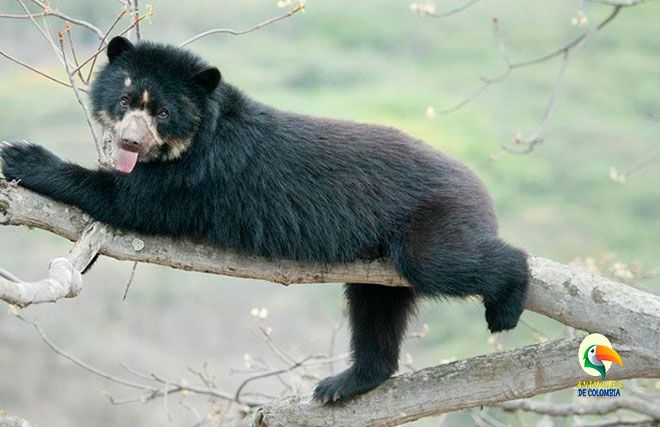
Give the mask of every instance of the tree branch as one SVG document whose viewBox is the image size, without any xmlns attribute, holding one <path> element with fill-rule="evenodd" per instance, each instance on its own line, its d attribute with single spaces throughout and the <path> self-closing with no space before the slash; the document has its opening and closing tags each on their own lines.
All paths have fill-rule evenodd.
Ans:
<svg viewBox="0 0 660 427">
<path fill-rule="evenodd" d="M 579 368 L 576 355 L 580 340 L 567 339 L 442 365 L 391 379 L 383 386 L 343 405 L 328 407 L 309 402 L 307 398 L 296 397 L 276 401 L 260 408 L 242 422 L 255 426 L 320 426 L 331 420 L 334 426 L 396 425 L 423 417 L 455 410 L 523 398 L 576 385 L 578 380 L 590 378 Z M 660 377 L 660 361 L 656 353 L 660 343 L 660 297 L 546 259 L 530 257 L 532 278 L 526 308 L 576 328 L 609 336 L 625 363 L 625 368 L 613 367 L 607 379 Z M 153 263 L 184 269 L 238 277 L 248 277 L 286 284 L 299 283 L 352 282 L 407 286 L 384 260 L 336 265 L 314 265 L 285 260 L 273 260 L 221 250 L 215 247 L 161 237 L 142 236 L 131 233 L 108 234 L 106 238 L 98 239 L 98 252 L 118 259 Z M 0 180 L 0 224 L 23 225 L 44 229 L 72 240 L 76 240 L 88 223 L 80 211 Z"/>
<path fill-rule="evenodd" d="M 197 244 L 187 241 L 178 241 L 165 237 L 144 236 L 123 232 L 110 237 L 100 248 L 100 253 L 121 260 L 128 260 L 158 264 L 185 270 L 205 272 L 229 276 L 260 279 L 283 284 L 316 283 L 333 283 L 359 280 L 363 283 L 371 283 L 400 286 L 405 282 L 391 270 L 384 261 L 362 262 L 349 265 L 329 265 L 317 266 L 286 260 L 273 260 L 226 251 L 207 245 Z M 21 225 L 43 229 L 54 233 L 73 241 L 76 240 L 88 222 L 80 211 L 4 181 L 0 179 L 0 224 Z"/>
<path fill-rule="evenodd" d="M 414 12 L 418 13 L 423 16 L 427 16 L 435 18 L 443 18 L 451 16 L 459 13 L 469 8 L 481 0 L 467 0 L 466 2 L 456 7 L 440 12 L 436 12 L 434 6 L 432 5 L 412 3 L 409 8 Z"/>
<path fill-rule="evenodd" d="M 32 66 L 10 55 L 0 49 L 0 55 L 13 62 L 46 78 L 61 85 L 68 87 L 72 87 L 71 85 L 63 81 L 44 72 L 39 70 Z M 86 92 L 85 88 L 80 90 L 82 90 Z"/>
<path fill-rule="evenodd" d="M 563 54 L 559 69 L 556 75 L 555 80 L 548 103 L 540 121 L 535 130 L 531 132 L 528 136 L 516 135 L 513 143 L 524 148 L 515 148 L 504 145 L 502 149 L 507 152 L 513 154 L 528 154 L 532 152 L 536 146 L 543 141 L 545 131 L 549 124 L 554 114 L 559 96 L 559 92 L 567 69 L 573 57 L 591 37 L 614 19 L 620 11 L 623 6 L 614 6 L 611 12 L 607 17 L 574 40 L 562 49 L 550 54 L 552 56 L 559 53 Z M 550 57 L 541 57 L 536 60 L 541 62 L 546 60 Z M 532 61 L 518 66 L 527 66 L 536 62 Z M 510 71 L 515 64 L 509 63 Z"/>
<path fill-rule="evenodd" d="M 303 11 L 305 7 L 304 2 L 298 2 L 285 14 L 272 18 L 266 20 L 246 29 L 241 30 L 237 30 L 222 28 L 211 29 L 194 36 L 180 44 L 179 47 L 183 47 L 192 43 L 202 38 L 215 34 L 227 34 L 237 36 L 246 34 L 288 18 L 297 13 Z"/>
<path fill-rule="evenodd" d="M 50 5 L 44 2 L 37 0 L 30 0 L 35 4 L 40 7 L 43 11 L 42 16 L 54 16 L 59 18 L 67 22 L 86 28 L 92 32 L 101 40 L 103 36 L 103 32 L 96 26 L 84 20 L 73 17 L 52 9 Z"/>
<path fill-rule="evenodd" d="M 21 418 L 8 414 L 1 409 L 0 410 L 0 427 L 31 427 L 32 425 L 27 421 Z"/>
<path fill-rule="evenodd" d="M 1 13 L 0 18 L 15 19 L 32 19 L 38 17 L 43 17 L 54 16 L 64 21 L 86 28 L 92 32 L 93 32 L 100 40 L 103 34 L 99 28 L 87 21 L 70 16 L 53 9 L 49 4 L 36 0 L 32 0 L 32 2 L 41 8 L 43 12 L 37 13 L 13 14 Z"/>
<path fill-rule="evenodd" d="M 524 399 L 511 401 L 502 403 L 497 406 L 507 411 L 515 411 L 520 410 L 544 415 L 557 416 L 588 415 L 603 415 L 614 412 L 621 409 L 626 409 L 658 419 L 660 419 L 660 406 L 656 404 L 638 398 L 630 397 L 623 397 L 615 399 L 588 401 L 585 403 L 567 403 L 563 404 L 546 401 L 540 401 Z"/>
<path fill-rule="evenodd" d="M 588 2 L 605 4 L 615 6 L 620 6 L 625 7 L 634 6 L 645 2 L 649 0 L 587 0 L 590 1 Z"/>
<path fill-rule="evenodd" d="M 10 304 L 22 307 L 32 304 L 54 302 L 62 298 L 71 298 L 77 296 L 82 289 L 82 277 L 80 273 L 91 262 L 98 252 L 99 248 L 110 235 L 106 231 L 105 226 L 95 223 L 85 229 L 80 238 L 67 257 L 53 259 L 50 264 L 48 277 L 36 282 L 24 282 L 0 272 L 0 299 Z"/>
<path fill-rule="evenodd" d="M 524 60 L 512 61 L 505 43 L 500 33 L 498 18 L 493 18 L 494 35 L 500 55 L 506 66 L 505 70 L 497 75 L 481 78 L 481 84 L 474 90 L 454 105 L 436 111 L 436 114 L 450 114 L 462 108 L 477 98 L 490 87 L 505 80 L 517 69 L 545 62 L 561 55 L 562 60 L 554 82 L 550 97 L 540 121 L 535 130 L 527 136 L 520 134 L 514 136 L 514 146 L 503 145 L 502 149 L 504 153 L 519 154 L 530 154 L 536 146 L 543 141 L 545 131 L 553 117 L 559 97 L 559 93 L 566 70 L 573 57 L 590 38 L 614 20 L 624 6 L 632 6 L 643 2 L 644 0 L 617 1 L 613 0 L 601 0 L 612 6 L 610 13 L 602 20 L 582 33 L 553 50 L 544 54 Z M 470 7 L 473 2 L 467 2 L 465 6 Z M 425 15 L 431 15 L 426 11 Z"/>
<path fill-rule="evenodd" d="M 425 369 L 393 378 L 374 390 L 342 405 L 324 406 L 311 402 L 306 398 L 294 397 L 281 400 L 261 408 L 250 418 L 245 421 L 245 425 L 257 427 L 318 427 L 331 425 L 335 427 L 384 426 L 397 425 L 424 417 L 472 407 L 495 404 L 503 401 L 531 396 L 573 386 L 580 380 L 591 379 L 582 370 L 577 362 L 577 354 L 580 340 L 565 339 L 494 354 L 486 355 Z M 641 354 L 632 347 L 619 345 L 617 351 L 625 362 L 625 368 L 611 370 L 608 379 L 621 379 L 637 377 L 654 377 L 660 374 L 660 361 L 657 357 Z"/>
</svg>

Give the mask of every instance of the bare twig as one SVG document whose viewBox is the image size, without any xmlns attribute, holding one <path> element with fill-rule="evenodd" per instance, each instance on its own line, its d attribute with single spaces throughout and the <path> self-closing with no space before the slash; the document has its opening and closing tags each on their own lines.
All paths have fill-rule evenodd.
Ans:
<svg viewBox="0 0 660 427">
<path fill-rule="evenodd" d="M 446 10 L 441 12 L 437 12 L 427 9 L 423 7 L 415 7 L 411 5 L 411 9 L 416 12 L 420 13 L 421 15 L 436 18 L 444 18 L 453 15 L 457 14 L 469 8 L 481 0 L 467 0 L 466 2 L 454 8 Z"/>
<path fill-rule="evenodd" d="M 125 6 L 128 11 L 130 16 L 134 17 L 135 21 L 139 16 L 139 9 L 138 0 L 121 0 L 125 5 Z M 139 23 L 139 21 L 137 21 L 136 25 L 127 32 L 126 35 L 128 38 L 136 42 L 140 40 L 141 38 Z"/>
<path fill-rule="evenodd" d="M 112 31 L 116 25 L 127 12 L 127 8 L 123 7 L 120 12 L 111 24 L 106 32 L 104 33 L 97 50 L 101 50 L 105 44 L 106 41 L 109 35 Z M 87 77 L 84 81 L 87 84 L 89 84 L 96 62 L 98 55 L 94 55 Z M 81 66 L 78 64 L 77 68 Z"/>
<path fill-rule="evenodd" d="M 620 6 L 625 7 L 634 6 L 645 2 L 649 0 L 587 0 L 590 1 L 588 2 L 605 4 L 615 6 Z"/>
<path fill-rule="evenodd" d="M 305 7 L 303 3 L 298 3 L 285 14 L 266 20 L 246 29 L 238 30 L 219 28 L 209 30 L 192 37 L 179 45 L 179 47 L 183 47 L 192 43 L 202 38 L 215 34 L 227 34 L 236 36 L 250 33 L 268 25 L 272 24 L 285 19 L 299 12 L 303 11 Z"/>
<path fill-rule="evenodd" d="M 529 154 L 543 139 L 543 135 L 554 113 L 558 98 L 558 94 L 567 68 L 573 56 L 586 42 L 589 38 L 610 23 L 618 14 L 623 7 L 618 5 L 613 7 L 611 12 L 601 21 L 559 47 L 549 52 L 526 60 L 512 61 L 499 29 L 499 22 L 497 18 L 493 18 L 494 37 L 496 41 L 499 53 L 505 64 L 505 70 L 499 74 L 488 77 L 481 77 L 481 85 L 454 105 L 436 111 L 437 114 L 450 114 L 462 108 L 477 98 L 490 87 L 507 79 L 514 70 L 541 63 L 562 55 L 562 60 L 555 81 L 551 95 L 540 122 L 536 129 L 528 136 L 517 135 L 514 140 L 515 144 L 525 146 L 522 148 L 502 147 L 504 151 L 516 154 Z"/>
<path fill-rule="evenodd" d="M 32 326 L 38 333 L 42 340 L 52 351 L 83 369 L 95 375 L 130 388 L 156 391 L 156 389 L 146 386 L 143 384 L 124 379 L 105 372 L 79 359 L 58 347 L 46 334 L 38 322 L 29 320 L 16 312 L 15 316 L 20 320 Z"/>
<path fill-rule="evenodd" d="M 545 131 L 549 124 L 554 114 L 559 96 L 559 92 L 567 69 L 573 57 L 588 40 L 593 35 L 614 19 L 621 10 L 621 6 L 615 6 L 607 17 L 577 38 L 567 47 L 561 50 L 562 55 L 562 59 L 548 103 L 541 119 L 535 130 L 527 136 L 524 136 L 519 134 L 514 137 L 514 145 L 516 148 L 504 145 L 502 149 L 507 152 L 513 154 L 528 154 L 532 152 L 536 145 L 540 144 L 543 140 Z"/>
<path fill-rule="evenodd" d="M 22 280 L 8 271 L 2 268 L 0 268 L 0 276 L 3 277 L 8 280 L 11 281 L 18 283 L 24 283 L 26 282 Z"/>
<path fill-rule="evenodd" d="M 548 338 L 545 333 L 533 325 L 525 319 L 522 316 L 519 321 L 520 323 L 528 328 L 537 335 L 547 340 Z"/>
<path fill-rule="evenodd" d="M 138 397 L 118 400 L 108 396 L 114 404 L 119 405 L 141 401 L 145 402 L 160 397 L 166 398 L 166 396 L 173 394 L 182 393 L 189 391 L 201 395 L 205 395 L 237 403 L 233 394 L 217 389 L 193 386 L 170 380 L 154 374 L 148 375 L 141 373 L 122 364 L 120 365 L 126 370 L 139 378 L 152 381 L 163 386 L 157 387 L 153 385 L 134 381 L 119 377 L 108 373 L 78 358 L 62 349 L 51 340 L 37 321 L 30 321 L 17 312 L 13 312 L 14 316 L 20 320 L 32 326 L 38 333 L 43 342 L 55 353 L 71 362 L 84 370 L 109 381 L 120 385 L 134 389 L 142 390 L 145 393 Z M 248 407 L 262 404 L 262 402 L 248 400 L 239 403 Z"/>
<path fill-rule="evenodd" d="M 207 372 L 207 369 L 206 362 L 203 367 L 203 371 L 201 371 L 194 369 L 190 367 L 187 367 L 188 371 L 192 373 L 198 377 L 206 387 L 212 388 L 216 387 L 216 383 L 214 381 Z"/>
<path fill-rule="evenodd" d="M 107 46 L 104 45 L 92 54 L 84 61 L 77 67 L 70 72 L 75 74 L 79 69 L 83 67 L 92 61 L 94 61 L 97 56 L 103 52 L 104 52 Z M 134 26 L 138 24 L 145 19 L 151 16 L 152 13 L 150 9 L 145 14 L 133 20 L 130 25 L 117 35 L 122 36 L 129 32 Z"/>
<path fill-rule="evenodd" d="M 236 402 L 233 394 L 221 390 L 195 386 L 186 384 L 171 380 L 167 380 L 152 373 L 152 378 L 159 383 L 163 385 L 169 384 L 171 386 L 168 390 L 168 393 L 179 393 L 185 391 L 190 391 L 200 395 L 204 395 L 214 397 L 248 406 L 259 406 L 263 402 L 250 401 Z M 164 389 L 154 396 L 155 397 L 163 396 L 164 392 Z"/>
<path fill-rule="evenodd" d="M 96 148 L 99 163 L 103 164 L 107 164 L 106 154 L 103 151 L 100 139 L 98 137 L 93 124 L 93 120 L 90 112 L 80 95 L 80 92 L 74 79 L 75 72 L 79 72 L 80 67 L 77 68 L 78 71 L 71 71 L 66 55 L 66 51 L 64 45 L 64 36 L 62 32 L 59 32 L 59 38 L 60 50 L 63 58 L 67 75 L 75 96 L 78 102 L 81 107 L 88 126 L 93 139 L 94 144 Z M 71 49 L 73 50 L 73 45 L 71 45 Z"/>
<path fill-rule="evenodd" d="M 610 169 L 610 178 L 615 181 L 621 183 L 625 182 L 629 177 L 643 169 L 651 163 L 657 158 L 660 153 L 660 144 L 658 144 L 650 150 L 646 155 L 636 163 L 629 167 L 623 171 L 618 171 L 617 169 L 613 168 Z"/>
<path fill-rule="evenodd" d="M 556 108 L 560 90 L 566 70 L 572 57 L 571 53 L 567 51 L 563 56 L 547 106 L 537 127 L 532 133 L 527 136 L 520 134 L 514 135 L 514 144 L 518 146 L 523 146 L 523 148 L 513 148 L 506 145 L 502 145 L 502 149 L 508 153 L 522 155 L 531 153 L 537 145 L 543 142 L 545 130 L 549 124 Z"/>
<path fill-rule="evenodd" d="M 39 0 L 31 0 L 33 3 L 42 8 L 43 12 L 39 15 L 44 17 L 49 16 L 54 16 L 71 23 L 85 28 L 93 32 L 101 40 L 103 33 L 99 28 L 92 24 L 87 21 L 67 15 L 51 8 L 50 4 L 48 4 Z"/>
<path fill-rule="evenodd" d="M 32 66 L 12 56 L 1 50 L 0 51 L 0 55 L 13 62 L 23 67 L 44 77 L 54 82 L 67 87 L 71 88 L 71 85 L 63 81 L 44 72 L 39 70 Z M 81 91 L 87 92 L 87 90 L 83 88 L 80 88 Z"/>
<path fill-rule="evenodd" d="M 71 26 L 69 25 L 65 25 L 65 29 L 69 43 L 72 57 L 75 65 L 78 68 L 79 64 L 74 45 L 74 42 L 72 36 Z M 79 78 L 83 84 L 87 84 L 86 83 L 84 79 L 80 70 L 78 70 L 77 74 Z"/>
<path fill-rule="evenodd" d="M 40 17 L 54 16 L 71 23 L 77 25 L 84 27 L 93 32 L 99 38 L 102 34 L 99 28 L 86 21 L 66 15 L 58 11 L 52 9 L 50 5 L 34 0 L 30 0 L 39 6 L 43 9 L 43 12 L 37 13 L 15 14 L 8 14 L 4 13 L 0 14 L 0 18 L 15 19 L 30 19 Z"/>
<path fill-rule="evenodd" d="M 13 19 L 29 19 L 32 17 L 41 17 L 46 16 L 46 14 L 42 12 L 43 13 L 37 13 L 29 15 L 30 14 L 14 14 L 0 13 L 0 18 Z"/>
<path fill-rule="evenodd" d="M 131 271 L 128 282 L 127 282 L 123 296 L 122 300 L 125 301 L 129 290 L 135 276 L 136 270 L 138 263 L 134 261 Z"/>
<path fill-rule="evenodd" d="M 298 368 L 304 366 L 308 361 L 318 359 L 325 359 L 325 356 L 314 355 L 310 355 L 300 360 L 285 368 L 281 369 L 273 370 L 263 373 L 257 374 L 246 379 L 240 384 L 235 393 L 234 399 L 237 403 L 241 401 L 241 394 L 243 389 L 249 384 L 254 381 L 274 376 L 277 376 L 293 371 Z"/>
<path fill-rule="evenodd" d="M 623 7 L 618 6 L 614 6 L 609 14 L 601 21 L 588 29 L 579 35 L 563 45 L 551 51 L 541 55 L 528 59 L 515 62 L 510 62 L 510 66 L 512 69 L 521 68 L 540 63 L 564 54 L 574 48 L 580 45 L 584 40 L 588 38 L 593 34 L 601 30 L 613 20 L 618 14 Z"/>
<path fill-rule="evenodd" d="M 337 335 L 340 329 L 343 327 L 345 318 L 342 314 L 338 322 L 337 321 L 332 330 L 331 335 L 329 342 L 328 355 L 328 359 L 333 359 L 334 357 L 336 341 Z M 333 362 L 328 365 L 331 374 L 334 374 L 335 367 Z"/>
<path fill-rule="evenodd" d="M 660 405 L 649 402 L 641 399 L 630 397 L 623 397 L 615 399 L 588 401 L 583 403 L 559 403 L 549 402 L 527 399 L 517 400 L 500 403 L 497 406 L 507 411 L 516 411 L 518 410 L 540 414 L 555 416 L 590 415 L 602 415 L 614 412 L 623 409 L 627 409 L 660 420 Z"/>
<path fill-rule="evenodd" d="M 33 25 L 47 42 L 50 44 L 58 59 L 64 67 L 64 60 L 62 56 L 59 51 L 57 46 L 49 33 L 37 23 L 32 14 L 25 4 L 22 0 L 16 0 L 17 2 L 29 17 L 29 18 Z"/>
<path fill-rule="evenodd" d="M 296 362 L 294 358 L 289 355 L 274 342 L 269 332 L 263 327 L 259 326 L 258 329 L 260 333 L 256 335 L 261 338 L 268 346 L 271 350 L 283 363 L 288 364 L 295 364 Z"/>
<path fill-rule="evenodd" d="M 442 115 L 450 114 L 457 111 L 477 98 L 490 86 L 494 83 L 484 81 L 482 84 L 464 98 L 455 104 L 451 106 L 436 111 L 437 114 Z"/>
<path fill-rule="evenodd" d="M 136 18 L 139 17 L 139 5 L 138 0 L 128 0 L 133 2 L 133 11 Z M 138 42 L 141 38 L 140 25 L 138 20 L 135 26 L 135 38 Z"/>
</svg>

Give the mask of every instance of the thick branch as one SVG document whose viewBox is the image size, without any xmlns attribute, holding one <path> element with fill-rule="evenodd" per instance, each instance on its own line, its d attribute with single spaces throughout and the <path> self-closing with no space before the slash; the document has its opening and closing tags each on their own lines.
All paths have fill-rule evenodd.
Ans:
<svg viewBox="0 0 660 427">
<path fill-rule="evenodd" d="M 62 298 L 71 298 L 77 296 L 82 289 L 82 277 L 80 273 L 88 265 L 98 252 L 99 248 L 109 236 L 104 226 L 98 223 L 94 223 L 84 231 L 82 235 L 66 258 L 55 258 L 50 262 L 48 277 L 36 282 L 24 282 L 12 277 L 0 277 L 0 299 L 10 304 L 20 306 L 57 301 Z"/>
<path fill-rule="evenodd" d="M 333 283 L 359 280 L 362 283 L 374 283 L 388 285 L 403 285 L 403 280 L 392 271 L 384 261 L 363 262 L 347 265 L 312 265 L 286 260 L 270 260 L 260 257 L 244 255 L 186 241 L 177 241 L 164 237 L 141 236 L 131 233 L 118 233 L 106 241 L 100 248 L 100 253 L 121 260 L 128 260 L 158 264 L 185 270 L 205 272 L 229 276 L 260 279 L 283 284 L 312 283 Z M 0 224 L 21 225 L 43 229 L 54 233 L 73 241 L 77 239 L 87 223 L 80 211 L 6 182 L 0 179 Z"/>
<path fill-rule="evenodd" d="M 603 415 L 614 412 L 621 409 L 627 409 L 642 414 L 650 416 L 655 419 L 660 419 L 660 405 L 639 398 L 629 397 L 622 397 L 622 398 L 602 400 L 589 401 L 585 403 L 558 403 L 546 401 L 531 400 L 525 399 L 506 402 L 500 404 L 497 406 L 507 411 L 523 411 L 552 416 L 593 415 Z"/>
<path fill-rule="evenodd" d="M 566 339 L 483 356 L 424 369 L 411 374 L 395 377 L 373 391 L 341 405 L 328 407 L 297 397 L 281 400 L 260 409 L 245 424 L 256 427 L 339 426 L 353 427 L 366 426 L 393 426 L 428 416 L 483 405 L 492 405 L 503 401 L 522 398 L 574 386 L 581 380 L 593 379 L 584 373 L 576 361 L 580 340 Z M 617 346 L 617 350 L 625 362 L 625 368 L 612 368 L 608 374 L 608 380 L 641 377 L 654 377 L 660 375 L 660 361 L 657 357 L 642 355 L 629 346 Z"/>
</svg>

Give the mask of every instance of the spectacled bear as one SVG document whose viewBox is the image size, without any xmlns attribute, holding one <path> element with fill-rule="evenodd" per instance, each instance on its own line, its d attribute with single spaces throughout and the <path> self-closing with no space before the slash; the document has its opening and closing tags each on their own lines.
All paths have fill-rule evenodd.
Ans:
<svg viewBox="0 0 660 427">
<path fill-rule="evenodd" d="M 91 91 L 94 118 L 117 133 L 115 167 L 90 170 L 62 160 L 41 146 L 18 142 L 5 145 L 0 152 L 3 174 L 28 189 L 78 207 L 96 219 L 115 227 L 148 234 L 190 238 L 247 254 L 323 263 L 339 263 L 383 257 L 412 285 L 408 288 L 352 283 L 346 285 L 351 331 L 352 367 L 318 383 L 313 396 L 325 404 L 347 399 L 378 386 L 397 370 L 400 346 L 408 318 L 420 297 L 482 295 L 488 327 L 493 332 L 514 328 L 522 312 L 529 278 L 526 254 L 499 239 L 493 204 L 482 183 L 467 167 L 406 134 L 390 127 L 306 116 L 273 108 L 254 100 L 221 79 L 220 71 L 184 49 L 147 42 L 134 44 L 121 37 L 112 39 L 107 48 L 108 63 L 96 75 Z"/>
</svg>

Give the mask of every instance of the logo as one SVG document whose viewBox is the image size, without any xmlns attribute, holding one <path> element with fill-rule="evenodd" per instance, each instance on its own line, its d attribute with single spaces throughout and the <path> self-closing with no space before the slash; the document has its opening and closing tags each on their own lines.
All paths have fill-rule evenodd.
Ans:
<svg viewBox="0 0 660 427">
<path fill-rule="evenodd" d="M 604 336 L 600 334 L 589 334 L 582 342 L 579 348 L 578 357 L 582 369 L 588 374 L 592 376 L 600 376 L 604 381 L 607 373 L 613 362 L 623 367 L 623 363 L 619 355 L 613 348 L 609 340 Z"/>
<path fill-rule="evenodd" d="M 582 342 L 578 351 L 578 358 L 581 368 L 589 375 L 601 378 L 597 380 L 579 381 L 577 385 L 578 397 L 620 397 L 623 386 L 621 381 L 605 381 L 607 372 L 614 362 L 623 368 L 623 363 L 619 355 L 613 348 L 609 340 L 604 336 L 600 334 L 589 334 Z"/>
</svg>

